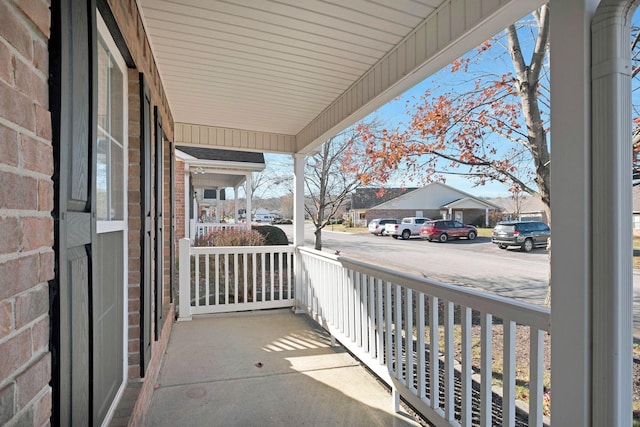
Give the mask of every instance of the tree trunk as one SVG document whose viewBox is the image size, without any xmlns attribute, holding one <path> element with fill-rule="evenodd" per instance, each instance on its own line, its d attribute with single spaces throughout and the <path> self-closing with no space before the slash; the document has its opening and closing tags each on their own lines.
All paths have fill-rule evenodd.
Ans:
<svg viewBox="0 0 640 427">
<path fill-rule="evenodd" d="M 319 228 L 317 229 L 316 229 L 314 233 L 315 237 L 315 249 L 318 250 L 322 250 L 322 238 L 321 231 L 323 231 Z"/>
</svg>

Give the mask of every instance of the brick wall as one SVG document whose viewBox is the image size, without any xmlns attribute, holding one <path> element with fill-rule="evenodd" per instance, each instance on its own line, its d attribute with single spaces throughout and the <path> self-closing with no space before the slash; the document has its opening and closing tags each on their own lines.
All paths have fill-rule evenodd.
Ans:
<svg viewBox="0 0 640 427">
<path fill-rule="evenodd" d="M 5 0 L 0 2 L 0 237 L 0 349 L 0 425 L 11 424 L 30 426 L 47 425 L 51 412 L 52 396 L 49 384 L 51 377 L 51 357 L 49 351 L 49 298 L 48 281 L 54 278 L 53 223 L 51 212 L 53 208 L 53 187 L 52 176 L 54 167 L 51 124 L 48 101 L 48 43 L 50 27 L 49 0 Z"/>
</svg>

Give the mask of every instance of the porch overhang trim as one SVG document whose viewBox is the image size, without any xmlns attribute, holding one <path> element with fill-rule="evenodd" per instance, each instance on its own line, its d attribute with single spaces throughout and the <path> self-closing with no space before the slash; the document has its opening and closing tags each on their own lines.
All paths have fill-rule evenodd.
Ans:
<svg viewBox="0 0 640 427">
<path fill-rule="evenodd" d="M 296 136 L 290 135 L 256 131 L 243 129 L 233 129 L 195 124 L 181 123 L 176 122 L 174 128 L 174 140 L 176 145 L 203 146 L 232 149 L 237 150 L 293 154 L 296 145 L 295 142 Z"/>
</svg>

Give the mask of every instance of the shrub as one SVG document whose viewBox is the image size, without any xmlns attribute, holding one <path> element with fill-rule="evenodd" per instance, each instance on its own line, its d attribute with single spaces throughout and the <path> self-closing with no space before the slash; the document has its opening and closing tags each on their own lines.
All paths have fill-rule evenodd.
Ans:
<svg viewBox="0 0 640 427">
<path fill-rule="evenodd" d="M 262 246 L 266 244 L 266 239 L 262 234 L 256 231 L 252 230 L 236 228 L 226 228 L 228 229 L 215 230 L 201 237 L 196 238 L 194 246 L 198 247 L 213 246 Z"/>
<path fill-rule="evenodd" d="M 289 243 L 288 239 L 284 231 L 278 227 L 267 225 L 262 226 L 252 226 L 252 230 L 259 233 L 264 237 L 265 241 L 265 245 L 288 245 Z"/>
</svg>

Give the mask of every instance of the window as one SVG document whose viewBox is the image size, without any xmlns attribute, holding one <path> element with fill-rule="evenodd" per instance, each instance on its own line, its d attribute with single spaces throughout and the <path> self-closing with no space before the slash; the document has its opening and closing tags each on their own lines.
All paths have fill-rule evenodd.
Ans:
<svg viewBox="0 0 640 427">
<path fill-rule="evenodd" d="M 98 125 L 96 149 L 97 153 L 96 178 L 96 211 L 98 223 L 98 231 L 107 231 L 115 228 L 120 229 L 124 226 L 126 199 L 125 179 L 126 175 L 126 156 L 127 142 L 125 128 L 127 120 L 127 93 L 125 75 L 125 65 L 107 31 L 100 31 L 98 38 L 98 100 L 97 121 Z"/>
</svg>

